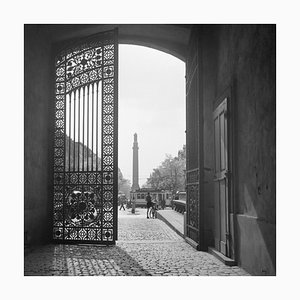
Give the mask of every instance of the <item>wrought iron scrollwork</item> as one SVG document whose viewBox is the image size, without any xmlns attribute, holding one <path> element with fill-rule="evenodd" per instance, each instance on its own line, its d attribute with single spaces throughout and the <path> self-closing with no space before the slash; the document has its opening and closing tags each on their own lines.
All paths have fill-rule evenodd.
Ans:
<svg viewBox="0 0 300 300">
<path fill-rule="evenodd" d="M 200 228 L 199 227 L 199 196 L 199 171 L 198 169 L 194 169 L 192 170 L 188 170 L 187 173 L 187 224 L 191 226 L 196 229 Z"/>
<path fill-rule="evenodd" d="M 187 223 L 191 226 L 198 229 L 198 207 L 199 203 L 198 198 L 198 185 L 191 185 L 189 187 L 188 185 L 188 190 L 187 194 L 188 196 L 187 200 L 188 202 L 188 218 Z"/>
<path fill-rule="evenodd" d="M 109 31 L 89 38 L 80 44 L 68 48 L 60 52 L 55 61 L 56 70 L 55 89 L 54 156 L 54 186 L 53 209 L 53 239 L 64 241 L 81 241 L 105 243 L 115 242 L 116 237 L 115 210 L 114 201 L 117 197 L 115 187 L 117 183 L 116 146 L 117 99 L 116 72 L 116 50 L 117 43 L 115 31 Z M 98 136 L 98 128 L 102 130 Z M 98 146 L 102 139 L 102 146 Z"/>
<path fill-rule="evenodd" d="M 80 187 L 74 188 L 68 192 L 66 197 L 65 212 L 66 221 L 65 222 L 67 226 L 70 225 L 75 226 L 80 225 L 87 226 L 93 223 L 101 221 L 100 218 L 100 202 L 96 200 L 100 198 L 99 190 L 95 189 L 88 190 L 84 190 Z"/>
</svg>

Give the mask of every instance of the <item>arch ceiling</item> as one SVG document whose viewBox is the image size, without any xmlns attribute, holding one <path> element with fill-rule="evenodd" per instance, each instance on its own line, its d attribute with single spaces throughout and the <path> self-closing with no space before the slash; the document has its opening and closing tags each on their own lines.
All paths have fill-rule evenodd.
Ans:
<svg viewBox="0 0 300 300">
<path fill-rule="evenodd" d="M 67 40 L 83 37 L 103 31 L 112 29 L 118 26 L 119 32 L 119 43 L 124 44 L 132 44 L 150 47 L 170 54 L 184 61 L 186 58 L 187 47 L 192 26 L 192 25 L 179 24 L 174 25 L 154 24 L 123 24 L 117 25 L 113 24 L 103 25 L 87 24 L 89 25 L 81 24 L 75 24 L 71 25 L 65 24 L 55 24 L 51 25 L 37 25 L 39 29 L 44 31 L 51 40 L 58 47 L 63 47 Z"/>
</svg>

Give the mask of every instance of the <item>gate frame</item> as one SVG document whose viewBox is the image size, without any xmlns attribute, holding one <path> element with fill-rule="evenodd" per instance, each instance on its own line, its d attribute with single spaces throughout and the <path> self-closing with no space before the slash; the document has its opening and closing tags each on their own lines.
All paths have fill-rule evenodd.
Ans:
<svg viewBox="0 0 300 300">
<path fill-rule="evenodd" d="M 79 46 L 87 40 L 96 40 L 97 37 L 107 32 L 112 32 L 114 43 L 114 86 L 114 101 L 113 105 L 114 113 L 114 121 L 113 128 L 114 134 L 113 147 L 113 197 L 112 201 L 113 223 L 113 237 L 112 241 L 94 240 L 76 240 L 54 239 L 53 235 L 54 221 L 54 171 L 54 163 L 55 121 L 55 101 L 51 100 L 52 105 L 51 108 L 51 113 L 53 118 L 51 123 L 52 149 L 51 154 L 49 158 L 52 166 L 51 197 L 52 200 L 51 205 L 51 242 L 57 244 L 87 244 L 110 245 L 115 245 L 118 238 L 118 208 L 118 134 L 118 72 L 119 64 L 118 57 L 119 53 L 118 49 L 119 45 L 118 36 L 118 28 L 116 27 L 113 29 L 100 32 L 86 36 L 62 41 L 57 43 L 52 46 L 51 53 L 52 66 L 53 66 L 51 79 L 52 95 L 51 99 L 55 99 L 56 68 L 54 62 L 57 55 L 61 52 L 73 46 Z M 103 154 L 102 147 L 103 149 L 103 136 L 102 134 L 101 147 L 101 154 Z M 65 189 L 64 187 L 63 199 L 63 206 L 65 202 Z M 64 107 L 64 124 L 66 121 L 65 119 L 66 111 Z M 103 97 L 101 97 L 101 106 L 103 103 Z M 65 153 L 64 155 L 64 167 L 65 165 Z M 103 82 L 103 78 L 101 78 L 100 83 Z M 103 161 L 101 156 L 101 166 Z M 64 95 L 66 98 L 66 91 Z M 64 181 L 64 185 L 65 187 L 65 179 Z M 101 168 L 101 173 L 103 172 Z M 102 116 L 101 121 L 102 123 Z"/>
</svg>

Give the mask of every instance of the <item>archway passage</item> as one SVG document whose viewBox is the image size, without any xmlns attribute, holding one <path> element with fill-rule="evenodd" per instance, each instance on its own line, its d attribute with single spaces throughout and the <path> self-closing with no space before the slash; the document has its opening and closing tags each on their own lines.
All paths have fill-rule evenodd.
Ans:
<svg viewBox="0 0 300 300">
<path fill-rule="evenodd" d="M 151 46 L 156 49 L 170 53 L 186 62 L 186 130 L 187 168 L 186 172 L 187 202 L 186 235 L 188 241 L 201 250 L 221 250 L 217 233 L 218 203 L 226 197 L 219 197 L 217 187 L 222 186 L 223 182 L 215 183 L 215 170 L 215 157 L 219 152 L 215 152 L 215 127 L 213 113 L 223 99 L 228 98 L 228 172 L 230 184 L 228 190 L 228 209 L 221 208 L 223 212 L 227 210 L 228 220 L 226 226 L 222 226 L 223 239 L 226 243 L 230 257 L 250 272 L 257 275 L 276 274 L 276 97 L 276 26 L 271 24 L 257 25 L 226 25 L 196 24 L 188 26 L 184 25 L 99 24 L 77 25 L 72 24 L 56 25 L 27 24 L 24 31 L 25 57 L 25 107 L 24 121 L 25 127 L 24 194 L 25 198 L 24 215 L 24 240 L 26 244 L 47 243 L 53 238 L 52 215 L 53 183 L 55 191 L 55 202 L 54 209 L 57 234 L 54 240 L 63 240 L 64 229 L 61 214 L 65 211 L 59 207 L 66 192 L 64 180 L 68 177 L 65 168 L 64 112 L 65 98 L 62 92 L 62 100 L 53 101 L 54 56 L 73 38 L 83 40 L 91 34 L 111 29 L 116 25 L 119 29 L 119 42 Z M 56 113 L 56 121 L 55 172 L 57 180 L 53 181 L 53 117 Z M 229 232 L 223 230 L 227 226 Z M 84 210 L 84 204 L 79 207 Z"/>
<path fill-rule="evenodd" d="M 83 40 L 59 52 L 56 59 L 55 106 L 54 151 L 54 180 L 53 203 L 53 240 L 59 242 L 69 242 L 114 244 L 117 237 L 117 218 L 116 214 L 118 178 L 117 155 L 117 108 L 118 104 L 117 81 L 118 76 L 117 63 L 118 51 L 117 30 L 100 33 Z"/>
</svg>

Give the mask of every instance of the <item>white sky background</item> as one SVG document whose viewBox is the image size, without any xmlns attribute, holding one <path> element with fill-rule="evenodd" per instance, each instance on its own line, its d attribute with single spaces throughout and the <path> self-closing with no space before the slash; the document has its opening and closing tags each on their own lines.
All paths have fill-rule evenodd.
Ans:
<svg viewBox="0 0 300 300">
<path fill-rule="evenodd" d="M 121 45 L 119 47 L 119 166 L 125 178 L 130 180 L 132 185 L 133 136 L 136 131 L 138 136 L 139 154 L 139 183 L 140 187 L 144 184 L 154 168 L 158 167 L 161 162 L 165 159 L 165 155 L 168 154 L 175 156 L 185 143 L 185 63 L 172 55 L 146 47 L 131 45 Z"/>
</svg>

